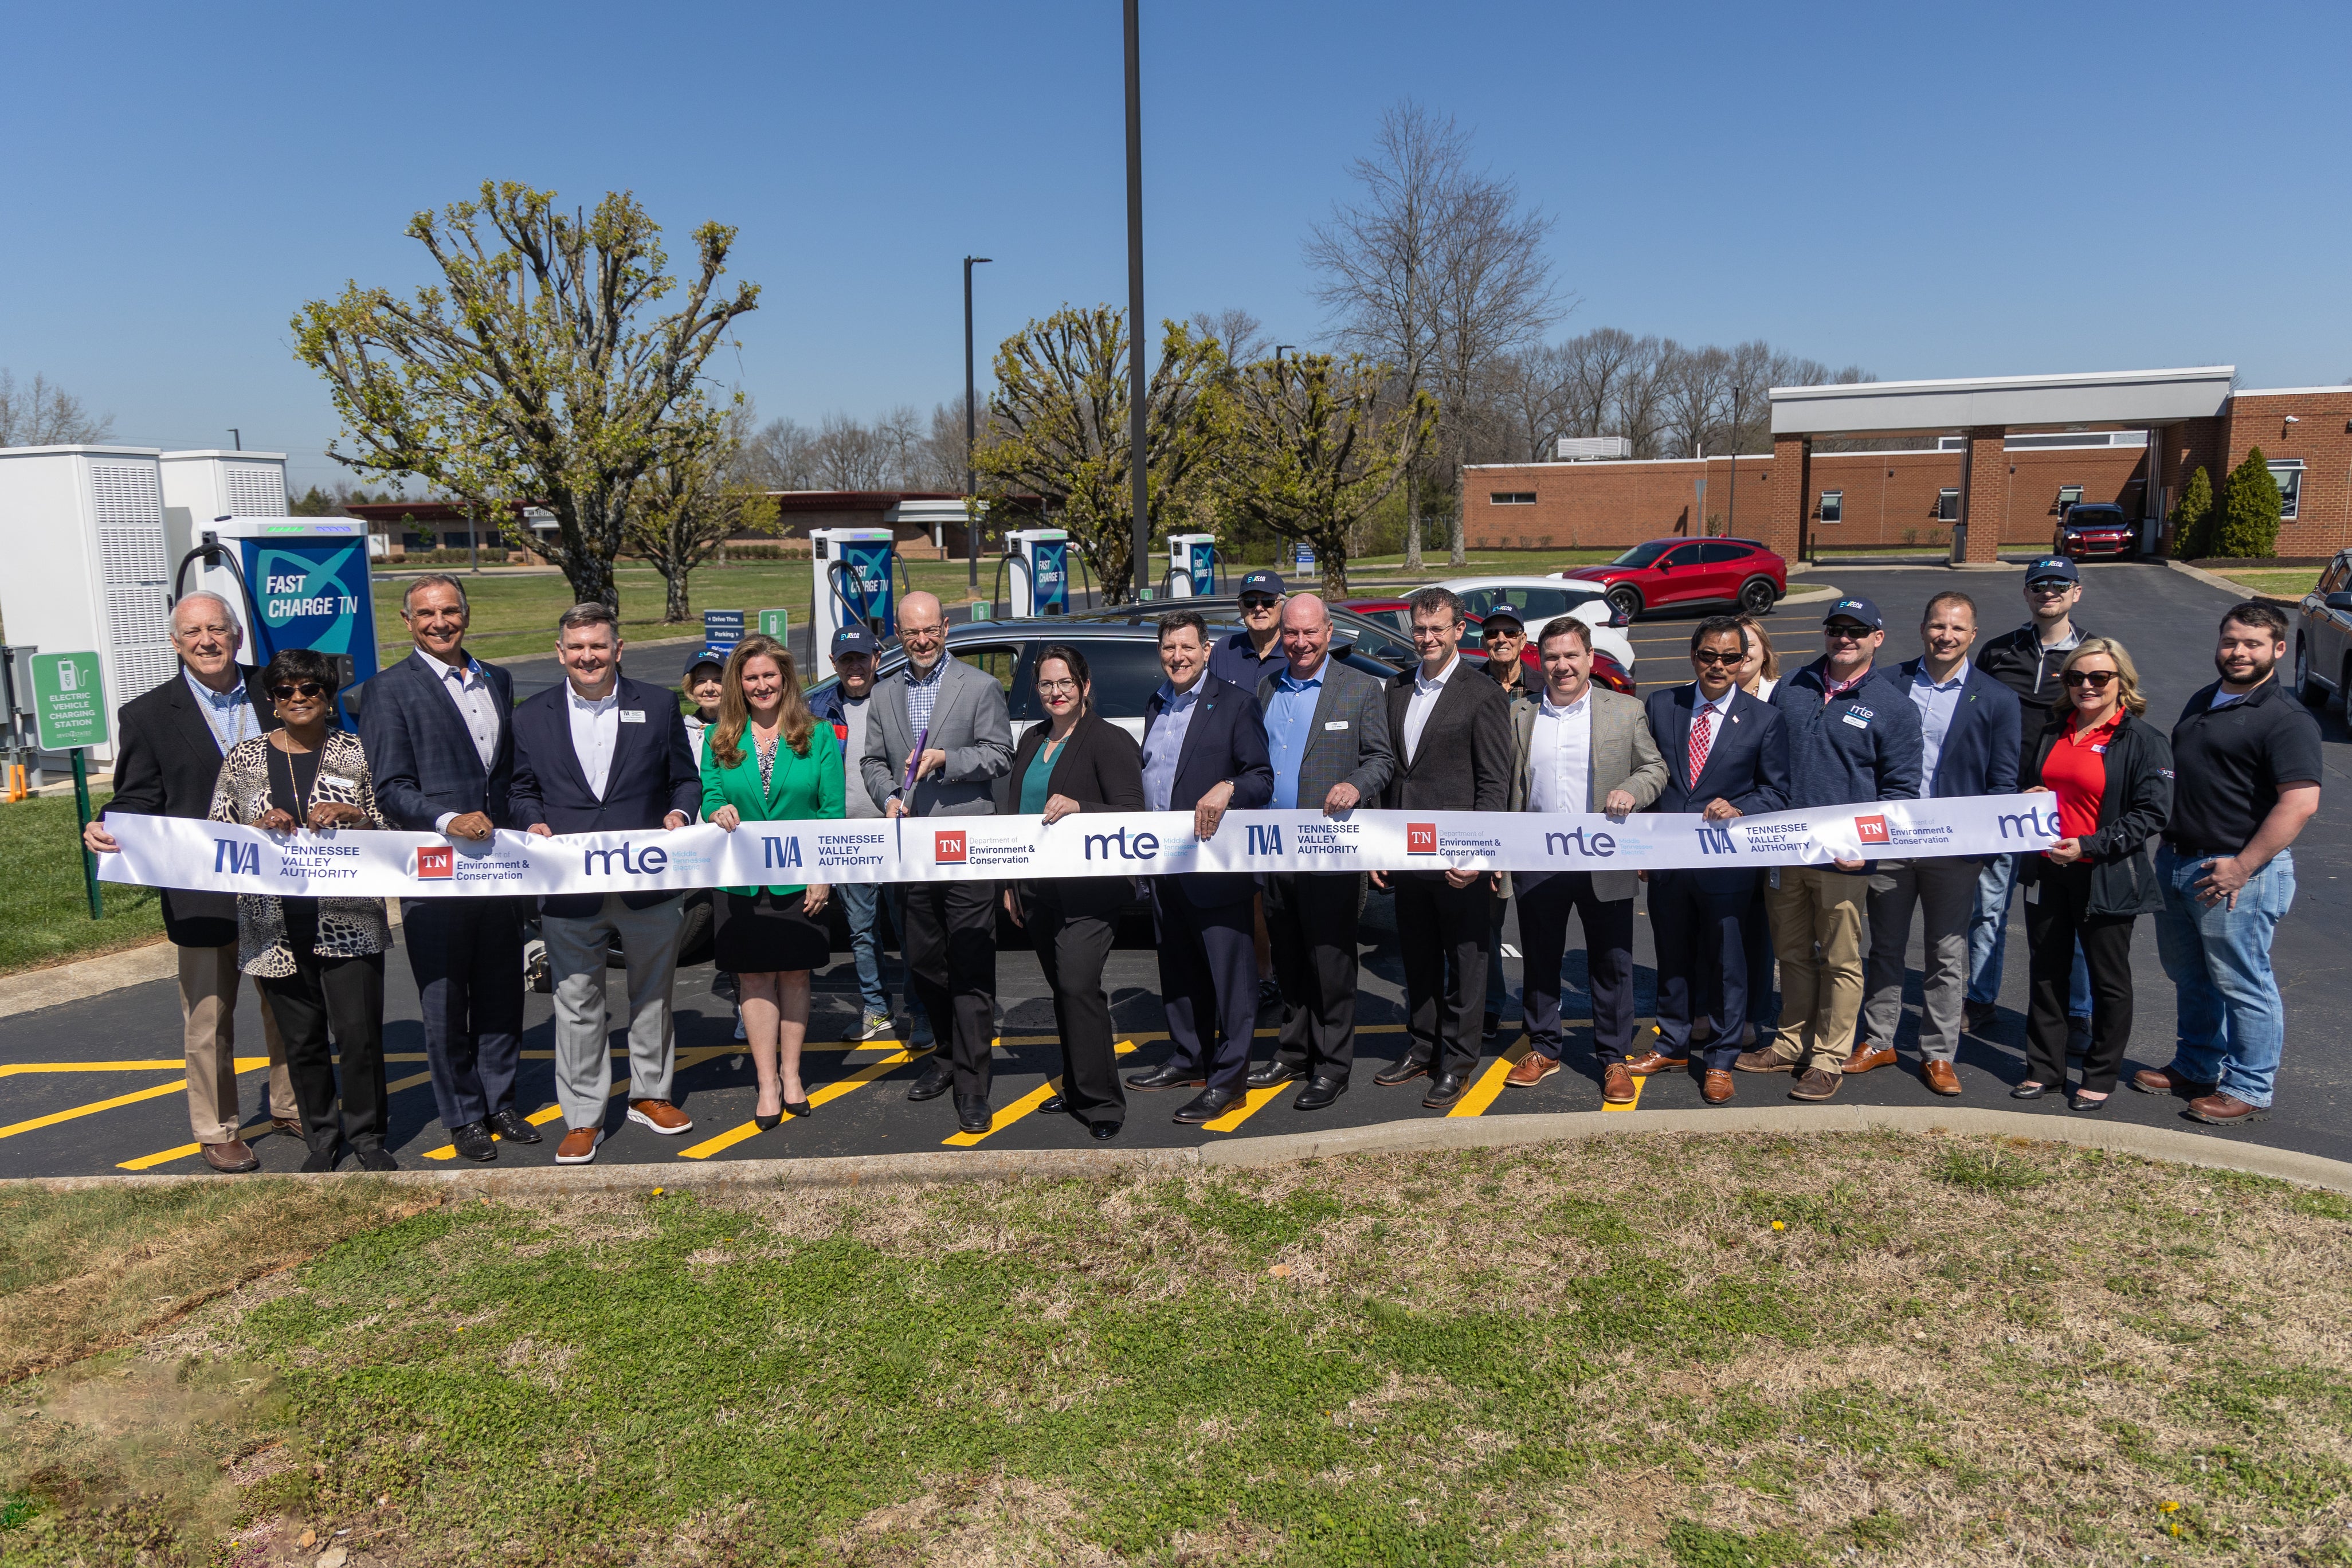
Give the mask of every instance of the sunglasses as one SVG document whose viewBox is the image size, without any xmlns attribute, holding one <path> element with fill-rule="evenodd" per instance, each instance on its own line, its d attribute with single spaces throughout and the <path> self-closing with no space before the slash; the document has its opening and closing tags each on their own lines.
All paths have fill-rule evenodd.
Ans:
<svg viewBox="0 0 2352 1568">
<path fill-rule="evenodd" d="M 276 685 L 269 689 L 272 697 L 280 700 L 317 697 L 324 694 L 325 689 L 321 683 L 309 680 Z"/>
<path fill-rule="evenodd" d="M 1269 595 L 1244 595 L 1240 600 L 1241 606 L 1246 610 L 1262 610 L 1273 608 L 1278 601 Z"/>
<path fill-rule="evenodd" d="M 2116 671 L 2075 671 L 2064 672 L 2061 678 L 2063 684 L 2070 689 L 2077 689 L 2085 686 L 2103 690 L 2120 678 Z"/>
<path fill-rule="evenodd" d="M 1745 658 L 1744 653 L 1726 653 L 1719 650 L 1699 649 L 1693 651 L 1691 657 L 1695 662 L 1708 665 L 1737 665 Z"/>
<path fill-rule="evenodd" d="M 2037 596 L 2044 596 L 2063 595 L 2074 587 L 2075 584 L 2063 580 L 2046 580 L 2027 584 L 2027 592 Z"/>
<path fill-rule="evenodd" d="M 1860 641 L 1871 635 L 1871 628 L 1855 625 L 1841 624 L 1832 624 L 1824 627 L 1824 633 L 1828 637 L 1843 641 Z"/>
</svg>

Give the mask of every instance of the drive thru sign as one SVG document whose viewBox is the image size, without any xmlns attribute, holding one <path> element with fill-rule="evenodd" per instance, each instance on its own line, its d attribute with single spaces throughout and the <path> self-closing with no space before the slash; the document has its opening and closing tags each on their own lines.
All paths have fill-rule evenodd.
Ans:
<svg viewBox="0 0 2352 1568">
<path fill-rule="evenodd" d="M 44 653 L 30 655 L 38 742 L 44 751 L 62 752 L 107 743 L 109 731 L 99 656 L 93 652 L 53 654 Z"/>
</svg>

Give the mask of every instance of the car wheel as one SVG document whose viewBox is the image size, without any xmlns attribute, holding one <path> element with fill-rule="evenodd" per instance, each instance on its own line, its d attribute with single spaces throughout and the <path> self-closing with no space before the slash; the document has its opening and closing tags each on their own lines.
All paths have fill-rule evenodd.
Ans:
<svg viewBox="0 0 2352 1568">
<path fill-rule="evenodd" d="M 1611 590 L 1606 596 L 1614 612 L 1629 622 L 1636 618 L 1642 613 L 1643 602 L 1639 591 L 1630 586 L 1622 585 Z"/>
<path fill-rule="evenodd" d="M 1737 598 L 1741 610 L 1751 616 L 1760 616 L 1770 614 L 1776 605 L 1778 595 L 1772 581 L 1767 577 L 1759 575 L 1751 578 L 1742 584 Z"/>
</svg>

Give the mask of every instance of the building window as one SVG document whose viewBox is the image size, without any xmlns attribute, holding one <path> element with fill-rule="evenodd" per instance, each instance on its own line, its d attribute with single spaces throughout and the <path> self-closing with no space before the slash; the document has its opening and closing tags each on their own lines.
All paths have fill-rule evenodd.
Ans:
<svg viewBox="0 0 2352 1568">
<path fill-rule="evenodd" d="M 1960 491 L 1956 488 L 1940 489 L 1936 513 L 1937 521 L 1952 522 L 1958 521 L 1960 503 Z"/>
<path fill-rule="evenodd" d="M 1818 520 L 1824 524 L 1833 524 L 1842 521 L 1843 490 L 1823 490 L 1821 495 Z"/>
<path fill-rule="evenodd" d="M 2084 487 L 2081 485 L 2063 485 L 2059 488 L 2056 507 L 2062 520 L 2073 507 L 2081 503 Z"/>
<path fill-rule="evenodd" d="M 1538 497 L 1535 492 L 1490 492 L 1490 505 L 1534 505 Z"/>
<path fill-rule="evenodd" d="M 2304 465 L 2301 459 L 2268 462 L 2267 467 L 2281 493 L 2282 502 L 2281 520 L 2291 521 L 2298 516 L 2299 491 Z"/>
</svg>

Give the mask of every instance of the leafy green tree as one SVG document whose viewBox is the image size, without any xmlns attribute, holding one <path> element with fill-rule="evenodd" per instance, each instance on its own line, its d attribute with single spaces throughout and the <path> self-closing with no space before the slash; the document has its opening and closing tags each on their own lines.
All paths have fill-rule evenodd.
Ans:
<svg viewBox="0 0 2352 1568">
<path fill-rule="evenodd" d="M 714 294 L 736 230 L 712 222 L 695 229 L 696 273 L 682 286 L 668 274 L 658 227 L 629 193 L 609 193 L 589 215 L 561 213 L 553 195 L 511 182 L 485 182 L 478 199 L 415 215 L 406 229 L 437 265 L 443 280 L 403 300 L 387 289 L 350 284 L 340 300 L 310 301 L 293 320 L 297 356 L 325 377 L 353 451 L 329 453 L 362 472 L 425 478 L 460 505 L 502 520 L 510 543 L 530 544 L 562 568 L 576 599 L 619 605 L 614 562 L 625 540 L 631 498 L 648 471 L 701 450 L 724 418 L 698 387 L 701 367 L 735 318 L 756 308 L 758 287 L 740 282 L 731 295 Z M 519 499 L 546 507 L 558 522 L 553 538 L 533 543 L 506 503 Z M 654 310 L 682 287 L 681 301 L 660 315 Z"/>
<path fill-rule="evenodd" d="M 1412 393 L 1402 407 L 1382 407 L 1381 394 L 1392 373 L 1361 355 L 1303 354 L 1252 363 L 1237 378 L 1238 416 L 1226 470 L 1224 494 L 1230 510 L 1282 537 L 1308 543 L 1322 566 L 1325 595 L 1345 597 L 1349 537 L 1362 521 L 1405 480 L 1412 461 L 1432 438 L 1438 415 L 1437 399 L 1426 391 Z"/>
<path fill-rule="evenodd" d="M 2211 552 L 2214 508 L 2212 486 L 2206 468 L 2201 465 L 2193 471 L 2173 510 L 2174 552 L 2182 559 L 2192 560 L 2208 556 Z"/>
<path fill-rule="evenodd" d="M 2228 475 L 2226 494 L 2214 546 L 2215 555 L 2231 558 L 2268 558 L 2275 555 L 2284 499 L 2260 447 L 2252 447 L 2241 464 Z"/>
<path fill-rule="evenodd" d="M 1119 603 L 1134 593 L 1127 322 L 1124 312 L 1104 305 L 1084 310 L 1067 305 L 1043 321 L 1033 321 L 998 348 L 988 425 L 972 458 L 992 498 L 1035 495 L 1055 524 L 1066 530 L 1109 603 Z M 1218 342 L 1175 321 L 1164 321 L 1161 352 L 1147 384 L 1146 453 L 1149 522 L 1153 534 L 1164 532 L 1171 520 L 1188 519 L 1230 434 L 1232 401 Z"/>
</svg>

